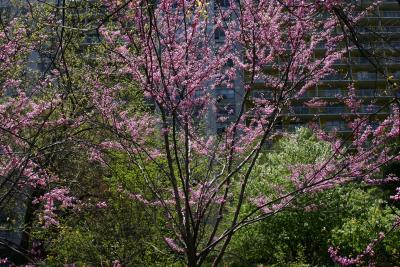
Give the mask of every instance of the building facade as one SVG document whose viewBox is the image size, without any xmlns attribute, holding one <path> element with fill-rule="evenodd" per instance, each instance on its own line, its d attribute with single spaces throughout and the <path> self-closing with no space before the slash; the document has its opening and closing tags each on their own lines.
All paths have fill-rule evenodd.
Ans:
<svg viewBox="0 0 400 267">
<path fill-rule="evenodd" d="M 343 42 L 343 47 L 348 46 L 348 50 L 343 59 L 335 63 L 336 73 L 326 76 L 314 87 L 310 89 L 303 95 L 297 99 L 292 99 L 292 107 L 281 114 L 279 122 L 276 126 L 276 130 L 292 132 L 301 127 L 308 127 L 310 122 L 317 123 L 324 129 L 328 131 L 335 131 L 341 134 L 350 134 L 351 130 L 344 118 L 353 116 L 349 109 L 340 99 L 348 96 L 348 86 L 353 83 L 355 96 L 363 102 L 357 111 L 359 115 L 369 115 L 372 121 L 379 121 L 390 113 L 388 102 L 395 96 L 400 94 L 393 84 L 400 79 L 400 3 L 396 0 L 384 0 L 377 8 L 368 13 L 354 28 L 358 42 L 358 46 L 352 42 L 350 35 Z M 214 92 L 216 99 L 216 112 L 210 112 L 208 122 L 213 132 L 221 133 L 236 117 L 243 99 L 244 91 L 244 85 L 250 82 L 238 74 L 233 88 L 217 87 Z M 256 81 L 251 90 L 251 97 L 246 105 L 250 109 L 252 100 L 262 98 L 273 99 L 273 91 L 265 86 L 264 80 Z M 230 0 L 214 0 L 212 4 L 215 11 L 220 8 L 229 8 Z M 374 2 L 370 0 L 356 0 L 355 5 L 362 11 Z M 216 45 L 224 42 L 224 31 L 216 31 L 214 38 Z M 317 60 L 324 55 L 325 48 L 323 43 L 314 52 L 314 56 Z M 317 99 L 327 104 L 319 107 L 306 104 L 313 99 Z M 265 72 L 274 71 L 271 66 L 266 65 Z M 337 31 L 341 32 L 341 27 L 337 24 Z M 220 121 L 220 117 L 229 117 Z"/>
<path fill-rule="evenodd" d="M 348 50 L 343 59 L 335 63 L 336 73 L 324 77 L 317 86 L 310 89 L 298 99 L 293 99 L 291 108 L 283 113 L 280 118 L 280 123 L 276 126 L 277 130 L 292 132 L 301 127 L 307 127 L 310 122 L 317 123 L 322 128 L 328 131 L 334 131 L 346 135 L 352 133 L 345 119 L 353 116 L 347 106 L 340 99 L 348 96 L 350 83 L 354 85 L 354 94 L 362 103 L 356 114 L 370 116 L 372 121 L 379 121 L 390 113 L 389 101 L 395 96 L 400 96 L 398 89 L 393 86 L 400 77 L 400 3 L 396 0 L 384 0 L 378 7 L 358 22 L 354 29 L 358 40 L 358 46 L 353 43 L 350 36 L 343 42 L 343 46 L 348 46 Z M 252 96 L 256 98 L 263 97 L 272 99 L 272 92 L 261 83 L 253 85 Z M 371 5 L 372 1 L 359 0 L 354 3 L 362 10 Z M 315 58 L 322 58 L 325 48 L 323 43 L 314 52 Z M 324 106 L 306 105 L 311 99 L 317 99 L 326 104 Z M 337 31 L 341 30 L 338 24 Z"/>
</svg>

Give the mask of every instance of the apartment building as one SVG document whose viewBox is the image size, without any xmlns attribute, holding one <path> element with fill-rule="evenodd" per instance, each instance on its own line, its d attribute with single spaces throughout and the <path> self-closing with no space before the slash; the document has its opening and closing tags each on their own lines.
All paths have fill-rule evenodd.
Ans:
<svg viewBox="0 0 400 267">
<path fill-rule="evenodd" d="M 355 29 L 362 51 L 351 43 L 350 37 L 342 45 L 349 44 L 349 51 L 341 61 L 336 62 L 335 67 L 337 72 L 324 78 L 318 85 L 308 91 L 298 99 L 293 99 L 291 108 L 285 111 L 280 117 L 280 122 L 276 125 L 277 130 L 291 132 L 300 127 L 307 127 L 310 122 L 315 122 L 328 131 L 335 131 L 342 134 L 352 133 L 343 117 L 351 116 L 349 109 L 337 99 L 348 95 L 348 84 L 354 84 L 356 96 L 363 102 L 357 113 L 366 115 L 370 115 L 373 120 L 379 120 L 387 116 L 390 110 L 387 104 L 397 93 L 399 97 L 399 91 L 394 91 L 388 80 L 394 82 L 400 78 L 400 3 L 396 0 L 384 0 L 376 9 L 372 11 L 358 23 Z M 222 132 L 237 115 L 243 95 L 243 86 L 247 81 L 238 77 L 234 82 L 234 89 L 220 87 L 215 89 L 215 96 L 217 100 L 217 107 L 215 113 L 209 115 L 209 124 L 216 133 Z M 272 92 L 261 80 L 252 85 L 251 97 L 256 98 L 272 98 Z M 311 107 L 304 104 L 314 98 L 316 98 L 327 103 L 325 107 Z M 229 7 L 229 0 L 214 0 L 214 9 Z M 356 0 L 355 5 L 363 10 L 374 2 L 369 0 Z M 214 38 L 216 44 L 224 42 L 224 31 L 216 31 Z M 315 58 L 322 58 L 325 48 L 322 43 L 314 52 Z M 265 66 L 265 71 L 273 70 L 269 66 Z M 228 120 L 219 120 L 219 118 L 229 116 Z M 252 99 L 250 99 L 246 106 L 251 107 Z M 339 25 L 337 31 L 341 30 Z"/>
<path fill-rule="evenodd" d="M 396 95 L 400 96 L 399 91 L 395 91 L 388 80 L 395 82 L 400 79 L 400 3 L 396 0 L 384 0 L 376 9 L 371 12 L 358 23 L 355 29 L 362 50 L 351 44 L 351 40 L 346 40 L 350 47 L 348 52 L 343 59 L 335 64 L 336 73 L 323 78 L 321 82 L 298 99 L 292 101 L 292 108 L 281 115 L 277 130 L 293 132 L 300 127 L 307 127 L 311 121 L 318 124 L 327 131 L 335 131 L 343 135 L 352 133 L 344 117 L 352 117 L 350 110 L 338 99 L 347 96 L 349 84 L 354 84 L 356 98 L 360 99 L 362 103 L 357 113 L 363 115 L 369 115 L 372 120 L 379 121 L 390 113 L 389 101 Z M 263 97 L 272 99 L 272 92 L 261 83 L 253 86 L 252 96 L 256 98 Z M 318 107 L 311 107 L 305 104 L 314 97 L 326 102 L 326 106 Z M 364 0 L 357 0 L 356 4 L 360 9 L 364 9 L 372 4 L 372 1 Z M 322 43 L 314 53 L 315 58 L 322 57 L 325 48 Z"/>
</svg>

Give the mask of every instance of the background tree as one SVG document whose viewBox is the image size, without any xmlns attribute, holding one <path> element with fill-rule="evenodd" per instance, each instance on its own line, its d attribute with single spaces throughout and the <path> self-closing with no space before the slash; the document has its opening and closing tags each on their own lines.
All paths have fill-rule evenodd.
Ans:
<svg viewBox="0 0 400 267">
<path fill-rule="evenodd" d="M 295 207 L 290 208 L 277 215 L 238 233 L 233 239 L 226 261 L 233 266 L 251 266 L 261 264 L 277 266 L 287 265 L 300 266 L 330 266 L 332 262 L 327 251 L 331 245 L 339 246 L 346 255 L 356 255 L 361 253 L 378 232 L 382 231 L 386 232 L 391 228 L 398 210 L 389 200 L 384 188 L 369 185 L 362 182 L 335 188 L 312 195 L 305 195 L 298 199 L 299 204 Z M 267 188 L 285 187 L 291 185 L 286 178 L 297 164 L 314 164 L 327 158 L 333 154 L 329 143 L 318 141 L 307 128 L 297 130 L 296 135 L 290 135 L 279 140 L 268 153 L 263 153 L 253 174 L 255 179 L 260 179 L 249 189 L 252 195 L 259 195 L 262 190 L 266 196 L 272 191 Z M 397 232 L 385 240 L 375 251 L 374 259 L 376 263 L 395 264 L 398 260 L 398 252 L 395 243 L 399 238 Z M 244 208 L 251 209 L 251 204 Z M 266 180 L 269 181 L 266 187 Z"/>
</svg>

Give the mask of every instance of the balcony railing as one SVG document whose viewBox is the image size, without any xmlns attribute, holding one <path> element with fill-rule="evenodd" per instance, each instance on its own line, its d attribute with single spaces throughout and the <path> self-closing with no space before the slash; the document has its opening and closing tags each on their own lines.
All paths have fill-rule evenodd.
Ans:
<svg viewBox="0 0 400 267">
<path fill-rule="evenodd" d="M 399 18 L 400 16 L 400 11 L 381 11 L 381 17 L 386 18 Z"/>
<path fill-rule="evenodd" d="M 293 107 L 292 109 L 295 114 L 305 114 L 303 115 L 309 114 L 313 114 L 313 112 L 311 111 L 312 110 L 306 107 Z"/>
<path fill-rule="evenodd" d="M 332 131 L 339 132 L 351 132 L 351 129 L 347 127 L 343 127 L 331 126 L 324 126 L 323 129 L 328 132 L 334 132 Z"/>
<path fill-rule="evenodd" d="M 298 98 L 303 99 L 308 99 L 316 97 L 319 98 L 338 98 L 347 96 L 348 92 L 347 90 L 340 88 L 332 88 L 330 89 L 324 89 L 312 90 L 306 91 L 303 95 Z M 393 95 L 388 94 L 384 94 L 383 89 L 368 88 L 355 89 L 355 95 L 358 97 L 393 97 Z M 255 91 L 251 94 L 253 99 L 273 99 L 272 91 L 268 90 L 263 91 Z"/>
<path fill-rule="evenodd" d="M 355 78 L 358 80 L 363 81 L 367 81 L 380 80 L 385 79 L 383 78 L 385 77 L 380 74 L 369 72 L 359 72 L 355 74 Z"/>
<path fill-rule="evenodd" d="M 296 132 L 297 129 L 302 128 L 308 128 L 308 124 L 306 123 L 295 123 L 297 124 L 292 124 L 288 125 L 287 130 L 289 132 Z"/>
<path fill-rule="evenodd" d="M 376 26 L 372 26 L 368 27 L 362 27 L 358 28 L 358 32 L 361 33 L 396 33 L 400 32 L 400 27 L 398 26 L 384 26 L 380 27 Z"/>
<path fill-rule="evenodd" d="M 349 107 L 342 105 L 344 106 L 329 106 L 321 108 L 317 108 L 313 109 L 307 107 L 301 106 L 296 106 L 292 107 L 290 112 L 285 113 L 284 115 L 324 115 L 328 116 L 333 115 L 337 116 L 351 114 L 353 113 L 347 108 Z M 364 114 L 387 114 L 387 111 L 382 109 L 382 107 L 378 105 L 362 105 L 357 111 L 357 113 Z"/>
<path fill-rule="evenodd" d="M 344 90 L 336 88 L 331 88 L 333 89 L 320 89 L 316 95 L 317 97 L 324 98 L 335 98 L 339 96 L 344 96 L 345 94 Z"/>
<path fill-rule="evenodd" d="M 370 64 L 370 62 L 368 58 L 364 57 L 352 57 L 350 60 L 352 64 Z"/>
<path fill-rule="evenodd" d="M 332 74 L 328 75 L 321 79 L 321 80 L 325 81 L 334 80 L 347 80 L 347 79 L 346 75 L 340 74 Z"/>
<path fill-rule="evenodd" d="M 348 109 L 344 106 L 329 106 L 321 109 L 321 113 L 324 114 L 340 114 L 347 113 L 348 111 Z"/>
</svg>

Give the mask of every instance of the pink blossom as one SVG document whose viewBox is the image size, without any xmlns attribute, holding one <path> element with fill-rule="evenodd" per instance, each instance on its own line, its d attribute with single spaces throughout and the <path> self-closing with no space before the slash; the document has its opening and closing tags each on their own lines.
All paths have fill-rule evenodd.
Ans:
<svg viewBox="0 0 400 267">
<path fill-rule="evenodd" d="M 361 101 L 356 97 L 354 85 L 350 85 L 348 88 L 348 96 L 345 100 L 345 104 L 349 107 L 352 112 L 354 113 L 359 109 L 361 105 Z"/>
<path fill-rule="evenodd" d="M 33 204 L 43 203 L 44 209 L 42 214 L 42 218 L 44 222 L 44 227 L 47 228 L 53 225 L 57 226 L 59 223 L 56 218 L 57 216 L 55 213 L 57 203 L 61 208 L 69 208 L 74 206 L 73 202 L 74 198 L 69 195 L 69 190 L 65 188 L 56 188 L 47 193 L 40 197 L 34 200 Z"/>
<path fill-rule="evenodd" d="M 400 201 L 400 187 L 395 190 L 397 191 L 395 195 L 391 196 L 390 198 L 396 201 Z"/>
<path fill-rule="evenodd" d="M 348 266 L 361 264 L 367 256 L 372 256 L 375 254 L 374 250 L 373 250 L 376 245 L 385 238 L 385 234 L 382 232 L 380 232 L 377 239 L 375 239 L 370 243 L 367 246 L 362 253 L 361 253 L 355 257 L 351 258 L 345 257 L 343 256 L 339 256 L 338 249 L 333 248 L 335 247 L 329 247 L 328 251 L 332 260 L 337 263 L 343 266 Z"/>
<path fill-rule="evenodd" d="M 100 202 L 99 201 L 96 205 L 96 206 L 98 209 L 102 209 L 107 208 L 107 203 L 104 201 Z"/>
<path fill-rule="evenodd" d="M 122 266 L 119 260 L 116 260 L 112 262 L 113 265 L 111 266 L 116 267 L 122 267 Z"/>
</svg>

